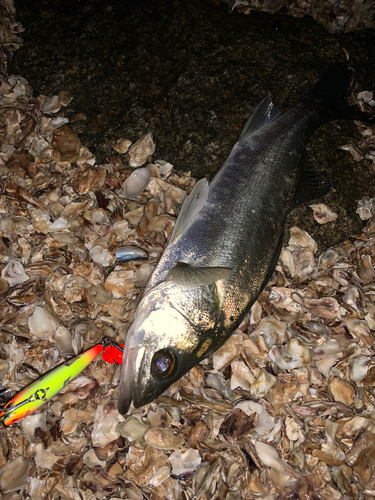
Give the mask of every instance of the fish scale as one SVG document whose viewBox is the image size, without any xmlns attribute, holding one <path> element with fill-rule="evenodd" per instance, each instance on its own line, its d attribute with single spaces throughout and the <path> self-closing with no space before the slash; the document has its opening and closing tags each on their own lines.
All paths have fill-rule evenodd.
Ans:
<svg viewBox="0 0 375 500">
<path fill-rule="evenodd" d="M 205 180 L 199 181 L 183 205 L 170 241 L 152 275 L 136 311 L 134 320 L 128 331 L 125 343 L 119 393 L 119 412 L 126 413 L 131 402 L 138 407 L 150 402 L 196 364 L 219 348 L 239 325 L 271 276 L 280 253 L 285 223 L 289 210 L 299 202 L 308 201 L 327 192 L 327 185 L 317 172 L 309 171 L 303 160 L 305 146 L 314 130 L 323 123 L 338 118 L 367 118 L 364 113 L 343 104 L 344 94 L 350 81 L 349 71 L 344 65 L 335 65 L 327 71 L 310 92 L 293 107 L 282 115 L 274 106 L 268 94 L 253 113 L 227 159 L 210 184 Z"/>
<path fill-rule="evenodd" d="M 233 268 L 233 274 L 225 285 L 225 299 L 221 308 L 225 318 L 225 328 L 236 328 L 259 294 L 269 274 L 269 262 L 273 260 L 283 233 L 286 218 L 293 203 L 295 188 L 298 182 L 301 167 L 300 162 L 305 143 L 320 121 L 324 121 L 317 112 L 303 113 L 297 106 L 251 137 L 250 143 L 245 139 L 233 149 L 218 175 L 211 184 L 207 205 L 176 242 L 167 248 L 153 274 L 148 286 L 150 288 L 163 281 L 172 267 L 181 261 L 187 262 L 206 267 L 218 265 Z M 185 306 L 186 314 L 195 307 L 192 301 Z M 293 140 L 296 129 L 301 137 L 297 144 Z M 280 131 L 291 130 L 295 132 L 281 135 Z M 244 186 L 250 186 L 252 190 L 244 190 Z M 177 302 L 182 303 L 178 297 Z"/>
</svg>

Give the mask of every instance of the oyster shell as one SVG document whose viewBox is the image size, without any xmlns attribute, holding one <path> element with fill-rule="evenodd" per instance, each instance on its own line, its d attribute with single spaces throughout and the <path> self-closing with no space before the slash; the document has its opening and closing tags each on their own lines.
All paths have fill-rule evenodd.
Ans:
<svg viewBox="0 0 375 500">
<path fill-rule="evenodd" d="M 337 220 L 338 216 L 337 213 L 333 212 L 329 207 L 324 204 L 315 204 L 310 206 L 313 210 L 313 215 L 315 220 L 320 224 L 324 224 Z"/>
<path fill-rule="evenodd" d="M 142 192 L 147 186 L 151 178 L 151 173 L 149 169 L 145 167 L 146 168 L 139 168 L 135 171 L 128 177 L 124 183 L 123 188 L 123 193 L 125 198 L 132 198 L 136 196 Z"/>
<path fill-rule="evenodd" d="M 118 153 L 123 154 L 127 152 L 130 147 L 132 143 L 129 139 L 119 139 L 116 143 L 116 144 L 114 148 Z"/>
<path fill-rule="evenodd" d="M 134 168 L 140 167 L 146 162 L 147 158 L 153 154 L 155 150 L 155 145 L 153 141 L 153 137 L 151 133 L 147 133 L 132 145 L 129 151 L 130 160 L 129 161 L 129 165 Z"/>
<path fill-rule="evenodd" d="M 28 275 L 25 273 L 23 265 L 15 259 L 10 259 L 6 266 L 2 268 L 1 275 L 2 279 L 8 282 L 10 286 L 13 286 L 24 283 L 30 279 Z"/>
<path fill-rule="evenodd" d="M 35 334 L 38 338 L 47 338 L 55 332 L 57 327 L 56 323 L 51 317 L 46 314 L 45 310 L 42 307 L 36 306 L 33 313 L 28 320 L 28 325 L 31 333 Z"/>
</svg>

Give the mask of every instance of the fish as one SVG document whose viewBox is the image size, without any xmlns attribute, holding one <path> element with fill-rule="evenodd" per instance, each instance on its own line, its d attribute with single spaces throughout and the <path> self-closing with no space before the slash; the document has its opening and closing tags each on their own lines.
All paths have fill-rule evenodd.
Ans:
<svg viewBox="0 0 375 500">
<path fill-rule="evenodd" d="M 286 218 L 293 207 L 327 194 L 330 188 L 328 180 L 306 160 L 305 147 L 314 131 L 321 125 L 332 120 L 345 119 L 370 120 L 369 115 L 352 106 L 345 104 L 345 96 L 351 80 L 351 72 L 345 64 L 338 63 L 331 66 L 307 93 L 291 108 L 282 114 L 274 105 L 269 92 L 257 107 L 249 119 L 227 159 L 210 183 L 204 178 L 198 181 L 182 206 L 169 242 L 147 284 L 126 337 L 118 393 L 118 409 L 121 414 L 127 414 L 131 403 L 137 408 L 153 401 L 192 368 L 222 346 L 240 324 L 273 274 L 282 247 Z"/>
</svg>

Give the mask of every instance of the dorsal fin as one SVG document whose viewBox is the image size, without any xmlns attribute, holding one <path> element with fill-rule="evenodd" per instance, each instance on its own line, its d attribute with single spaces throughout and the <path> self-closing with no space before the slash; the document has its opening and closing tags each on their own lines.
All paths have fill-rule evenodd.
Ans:
<svg viewBox="0 0 375 500">
<path fill-rule="evenodd" d="M 176 221 L 169 243 L 170 243 L 183 233 L 191 222 L 195 219 L 198 214 L 203 207 L 207 200 L 209 191 L 209 184 L 206 178 L 201 178 L 195 185 L 190 194 L 186 197 Z"/>
<path fill-rule="evenodd" d="M 280 111 L 275 107 L 272 101 L 270 92 L 268 92 L 266 96 L 258 105 L 248 120 L 246 124 L 239 137 L 239 141 L 243 139 L 244 137 L 253 134 L 257 130 L 270 123 L 280 115 Z"/>
</svg>

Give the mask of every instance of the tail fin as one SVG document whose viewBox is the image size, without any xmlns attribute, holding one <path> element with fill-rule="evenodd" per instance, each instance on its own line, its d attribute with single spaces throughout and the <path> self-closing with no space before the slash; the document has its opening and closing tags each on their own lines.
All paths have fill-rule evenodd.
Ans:
<svg viewBox="0 0 375 500">
<path fill-rule="evenodd" d="M 362 112 L 357 106 L 350 106 L 345 102 L 345 98 L 351 79 L 351 72 L 345 64 L 337 63 L 328 68 L 321 78 L 317 81 L 313 87 L 303 98 L 311 99 L 323 105 L 328 112 L 330 119 L 352 119 L 372 123 L 375 121 L 375 115 Z"/>
</svg>

